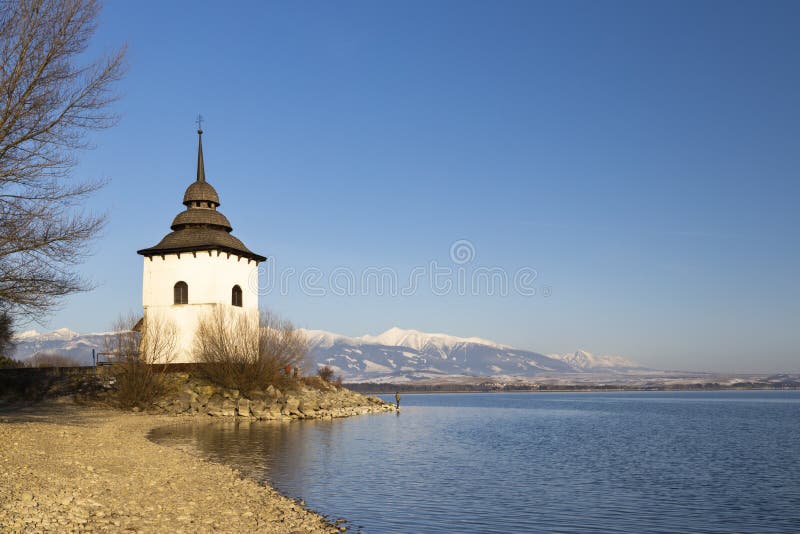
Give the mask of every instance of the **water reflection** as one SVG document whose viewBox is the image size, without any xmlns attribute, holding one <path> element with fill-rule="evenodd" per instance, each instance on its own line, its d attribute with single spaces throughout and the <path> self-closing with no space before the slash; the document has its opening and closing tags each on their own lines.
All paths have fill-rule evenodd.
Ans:
<svg viewBox="0 0 800 534">
<path fill-rule="evenodd" d="M 152 438 L 236 467 L 246 475 L 270 483 L 286 495 L 304 499 L 313 510 L 344 516 L 368 532 L 445 532 L 618 531 L 657 532 L 683 530 L 698 532 L 760 531 L 794 531 L 800 522 L 800 392 L 742 392 L 738 393 L 618 394 L 405 395 L 401 415 L 379 414 L 338 420 L 283 423 L 229 423 L 171 427 L 154 431 Z"/>
<path fill-rule="evenodd" d="M 167 442 L 184 450 L 239 469 L 244 475 L 261 481 L 280 480 L 282 486 L 292 488 L 294 496 L 302 495 L 309 477 L 309 467 L 315 462 L 331 462 L 335 453 L 335 446 L 343 431 L 338 421 L 305 421 L 301 424 L 282 422 L 222 422 L 155 429 L 150 438 L 160 442 Z"/>
</svg>

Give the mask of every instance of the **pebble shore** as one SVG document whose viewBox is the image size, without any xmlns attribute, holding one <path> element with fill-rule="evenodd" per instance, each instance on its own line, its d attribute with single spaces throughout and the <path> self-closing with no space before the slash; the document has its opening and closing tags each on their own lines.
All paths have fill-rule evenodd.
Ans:
<svg viewBox="0 0 800 534">
<path fill-rule="evenodd" d="M 0 407 L 0 532 L 262 532 L 273 533 L 318 532 L 340 532 L 340 528 L 272 489 L 245 478 L 227 466 L 212 463 L 176 449 L 157 445 L 145 437 L 153 427 L 179 423 L 175 416 L 138 414 L 78 405 L 68 401 L 49 401 L 32 405 Z"/>
</svg>

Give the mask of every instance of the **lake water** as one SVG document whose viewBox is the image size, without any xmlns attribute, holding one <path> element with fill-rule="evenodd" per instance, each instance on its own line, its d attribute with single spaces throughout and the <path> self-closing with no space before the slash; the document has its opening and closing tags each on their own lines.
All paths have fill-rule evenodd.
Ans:
<svg viewBox="0 0 800 534">
<path fill-rule="evenodd" d="M 736 392 L 547 393 L 404 395 L 401 414 L 370 415 L 331 421 L 306 421 L 290 423 L 199 424 L 155 430 L 151 438 L 242 469 L 246 475 L 269 482 L 282 493 L 305 500 L 310 508 L 332 517 L 345 517 L 351 529 L 370 533 L 607 532 L 800 532 L 800 391 Z"/>
</svg>

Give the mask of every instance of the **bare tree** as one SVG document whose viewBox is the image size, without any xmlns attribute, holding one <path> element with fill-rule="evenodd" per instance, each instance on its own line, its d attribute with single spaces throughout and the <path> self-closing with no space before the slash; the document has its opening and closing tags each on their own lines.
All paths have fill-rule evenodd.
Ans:
<svg viewBox="0 0 800 534">
<path fill-rule="evenodd" d="M 137 317 L 132 313 L 120 316 L 112 325 L 112 330 L 113 334 L 104 338 L 104 351 L 111 361 L 122 361 L 129 358 L 138 358 L 141 336 Z"/>
<path fill-rule="evenodd" d="M 195 336 L 194 352 L 210 380 L 223 386 L 245 390 L 259 389 L 272 385 L 284 388 L 295 386 L 297 372 L 305 366 L 308 350 L 307 338 L 288 321 L 283 320 L 268 312 L 263 313 L 258 320 L 237 310 L 226 309 L 219 307 L 200 319 Z"/>
<path fill-rule="evenodd" d="M 167 388 L 166 374 L 169 365 L 176 358 L 178 331 L 174 322 L 156 314 L 151 314 L 139 323 L 133 314 L 118 319 L 114 326 L 114 335 L 106 339 L 106 352 L 111 356 L 113 363 L 111 371 L 115 375 L 117 400 L 122 407 L 132 407 L 147 408 L 155 399 L 164 394 Z"/>
<path fill-rule="evenodd" d="M 142 321 L 140 332 L 141 336 L 139 358 L 147 364 L 157 364 L 166 365 L 171 363 L 176 359 L 178 346 L 178 328 L 174 321 L 164 316 L 151 311 Z"/>
<path fill-rule="evenodd" d="M 145 318 L 138 320 L 135 314 L 130 313 L 119 318 L 113 325 L 113 334 L 105 339 L 105 349 L 114 361 L 136 360 L 149 365 L 171 363 L 176 359 L 178 343 L 178 332 L 177 325 L 167 317 L 152 312 Z"/>
<path fill-rule="evenodd" d="M 112 126 L 118 118 L 108 107 L 117 98 L 111 89 L 124 73 L 125 47 L 87 64 L 78 63 L 95 31 L 100 6 L 97 0 L 1 0 L 0 5 L 0 309 L 30 319 L 40 318 L 58 304 L 60 297 L 91 288 L 90 284 L 74 271 L 74 266 L 85 258 L 88 242 L 102 229 L 104 217 L 82 211 L 81 204 L 102 185 L 101 181 L 71 181 L 71 171 L 76 163 L 74 152 L 90 147 L 86 137 L 90 131 Z"/>
</svg>

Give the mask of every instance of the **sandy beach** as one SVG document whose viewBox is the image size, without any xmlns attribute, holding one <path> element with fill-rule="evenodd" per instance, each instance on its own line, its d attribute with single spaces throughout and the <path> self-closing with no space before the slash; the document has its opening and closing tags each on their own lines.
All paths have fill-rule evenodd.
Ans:
<svg viewBox="0 0 800 534">
<path fill-rule="evenodd" d="M 187 418 L 129 413 L 52 401 L 44 403 L 0 407 L 0 532 L 93 532 L 97 531 L 162 532 L 339 532 L 338 528 L 274 490 L 242 477 L 234 470 L 149 441 L 145 435 L 154 427 L 179 423 Z"/>
</svg>

